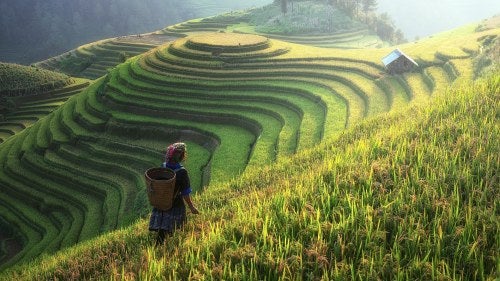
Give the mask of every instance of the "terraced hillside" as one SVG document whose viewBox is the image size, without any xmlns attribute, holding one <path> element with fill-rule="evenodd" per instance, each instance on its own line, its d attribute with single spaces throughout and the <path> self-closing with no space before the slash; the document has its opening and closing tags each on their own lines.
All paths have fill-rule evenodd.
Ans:
<svg viewBox="0 0 500 281">
<path fill-rule="evenodd" d="M 222 15 L 192 20 L 169 26 L 156 33 L 180 36 L 192 35 L 202 32 L 232 32 L 261 35 L 270 38 L 300 44 L 329 48 L 338 48 L 351 49 L 383 47 L 387 45 L 364 24 L 351 19 L 346 14 L 330 5 L 307 1 L 303 3 L 296 3 L 295 13 L 287 17 L 283 17 L 279 5 L 273 4 L 245 11 L 227 13 Z M 288 28 L 295 25 L 295 29 Z"/>
<path fill-rule="evenodd" d="M 89 85 L 89 81 L 85 79 L 72 79 L 73 83 L 57 89 L 44 92 L 37 94 L 11 98 L 9 100 L 9 105 L 12 107 L 2 115 L 2 119 L 0 122 L 0 143 L 4 142 L 8 138 L 20 132 L 33 124 L 63 104 L 70 97 L 80 92 Z"/>
<path fill-rule="evenodd" d="M 40 67 L 65 73 L 72 76 L 94 79 L 104 76 L 111 69 L 128 58 L 145 52 L 164 43 L 172 41 L 178 38 L 204 33 L 225 32 L 261 35 L 270 38 L 300 44 L 329 48 L 357 49 L 381 47 L 387 45 L 364 24 L 350 19 L 344 13 L 325 4 L 316 4 L 312 2 L 300 4 L 306 7 L 313 5 L 319 5 L 315 11 L 309 11 L 310 15 L 301 14 L 301 19 L 293 24 L 299 26 L 306 25 L 314 29 L 321 22 L 320 17 L 329 18 L 327 30 L 317 30 L 313 32 L 275 32 L 264 25 L 273 18 L 275 22 L 281 13 L 278 6 L 274 4 L 242 11 L 231 12 L 217 16 L 195 19 L 169 26 L 156 32 L 126 36 L 108 39 L 84 45 L 61 55 L 35 64 Z M 206 11 L 218 10 L 214 1 L 197 1 L 196 9 L 202 9 Z M 333 9 L 334 12 L 318 15 L 317 9 Z"/>
<path fill-rule="evenodd" d="M 209 183 L 213 186 L 239 175 L 247 168 L 261 166 L 318 144 L 327 136 L 331 136 L 364 119 L 413 102 L 423 103 L 429 100 L 435 91 L 442 90 L 458 79 L 468 80 L 472 79 L 472 60 L 487 36 L 498 36 L 500 29 L 475 32 L 473 25 L 451 32 L 442 34 L 421 42 L 400 46 L 406 52 L 417 58 L 421 65 L 419 71 L 398 76 L 386 75 L 380 61 L 391 49 L 356 50 L 324 49 L 288 43 L 256 35 L 212 33 L 182 38 L 128 60 L 46 117 L 0 145 L 0 222 L 4 240 L 0 260 L 4 267 L 33 258 L 44 252 L 49 253 L 131 222 L 149 209 L 144 192 L 143 170 L 160 164 L 166 143 L 181 140 L 188 142 L 189 156 L 187 164 L 195 189 L 200 190 Z"/>
<path fill-rule="evenodd" d="M 125 36 L 102 40 L 81 46 L 76 49 L 63 54 L 35 64 L 37 66 L 47 69 L 62 72 L 69 75 L 91 79 L 95 79 L 105 75 L 108 71 L 128 58 L 141 54 L 166 42 L 171 41 L 177 37 L 175 37 L 158 34 L 136 34 L 138 35 Z"/>
</svg>

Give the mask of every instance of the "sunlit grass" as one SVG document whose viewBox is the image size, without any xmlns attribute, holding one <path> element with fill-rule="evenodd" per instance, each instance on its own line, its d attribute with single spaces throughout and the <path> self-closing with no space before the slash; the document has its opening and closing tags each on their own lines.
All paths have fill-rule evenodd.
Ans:
<svg viewBox="0 0 500 281">
<path fill-rule="evenodd" d="M 82 244 L 40 262 L 4 273 L 11 278 L 114 278 L 130 280 L 142 276 L 164 276 L 169 279 L 215 278 L 219 279 L 256 278 L 303 280 L 311 278 L 334 279 L 418 279 L 493 280 L 497 272 L 499 220 L 495 210 L 499 199 L 495 187 L 500 151 L 497 143 L 489 140 L 500 138 L 500 132 L 495 110 L 499 105 L 499 74 L 489 80 L 455 90 L 450 94 L 437 96 L 429 106 L 417 106 L 366 121 L 312 150 L 304 151 L 289 159 L 284 159 L 271 166 L 248 170 L 241 178 L 210 189 L 195 198 L 204 212 L 201 217 L 192 217 L 185 229 L 168 238 L 165 247 L 153 248 L 144 219 L 131 227 Z"/>
<path fill-rule="evenodd" d="M 206 183 L 207 171 L 211 174 L 211 185 L 196 198 L 205 214 L 190 223 L 184 232 L 177 232 L 163 251 L 152 249 L 145 230 L 124 230 L 125 235 L 132 235 L 130 242 L 143 245 L 132 251 L 127 243 L 115 241 L 126 254 L 124 259 L 102 266 L 95 265 L 89 256 L 60 268 L 90 267 L 71 271 L 74 276 L 48 270 L 59 278 L 84 278 L 104 274 L 112 279 L 155 278 L 160 275 L 181 280 L 216 276 L 220 279 L 315 279 L 362 279 L 367 276 L 374 279 L 397 279 L 444 276 L 461 279 L 477 279 L 492 273 L 491 242 L 474 242 L 493 232 L 476 224 L 482 219 L 474 214 L 491 212 L 482 208 L 490 199 L 472 203 L 464 194 L 468 192 L 485 194 L 491 191 L 485 185 L 498 162 L 493 155 L 498 149 L 482 139 L 497 139 L 498 129 L 492 125 L 496 117 L 477 103 L 464 101 L 468 92 L 484 90 L 486 86 L 443 94 L 449 87 L 457 89 L 472 78 L 474 48 L 479 46 L 477 39 L 486 34 L 497 34 L 498 30 L 475 33 L 466 28 L 450 35 L 427 38 L 416 44 L 399 46 L 419 60 L 420 68 L 408 74 L 388 76 L 379 60 L 393 49 L 355 50 L 314 48 L 271 39 L 265 43 L 249 40 L 251 46 L 218 55 L 211 52 L 219 46 L 211 38 L 189 43 L 189 37 L 129 60 L 89 87 L 87 91 L 70 99 L 63 107 L 31 127 L 13 144 L 0 151 L 0 162 L 6 170 L 4 184 L 13 190 L 26 181 L 22 178 L 24 174 L 40 181 L 42 187 L 51 192 L 64 188 L 65 201 L 78 186 L 86 190 L 81 200 L 70 201 L 82 209 L 92 209 L 80 234 L 71 224 L 58 224 L 67 208 L 51 198 L 50 212 L 41 214 L 39 229 L 50 232 L 50 242 L 40 239 L 25 221 L 22 231 L 29 233 L 27 245 L 34 248 L 29 252 L 35 257 L 48 244 L 51 251 L 57 249 L 57 244 L 71 245 L 76 239 L 61 240 L 64 231 L 88 239 L 149 212 L 142 179 L 143 169 L 160 164 L 166 143 L 186 139 L 195 155 L 186 163 L 200 186 Z M 32 202 L 26 218 L 48 207 Z M 93 51 L 105 53 L 122 47 L 109 45 L 110 50 L 94 46 Z M 491 107 L 499 99 L 481 94 Z M 45 107 L 35 112 L 25 107 L 24 113 L 43 114 Z M 201 21 L 183 27 L 203 28 Z M 183 253 L 173 246 L 182 243 Z M 447 48 L 438 49 L 437 44 L 447 44 Z M 498 91 L 498 86 L 490 86 L 490 91 Z M 466 205 L 469 213 L 461 213 Z M 451 251 L 455 256 L 450 264 Z"/>
</svg>

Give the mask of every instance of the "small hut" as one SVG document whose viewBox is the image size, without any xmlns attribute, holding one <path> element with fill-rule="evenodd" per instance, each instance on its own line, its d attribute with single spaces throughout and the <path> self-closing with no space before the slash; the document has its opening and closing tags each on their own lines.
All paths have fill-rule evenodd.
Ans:
<svg viewBox="0 0 500 281">
<path fill-rule="evenodd" d="M 418 64 L 411 58 L 405 54 L 399 49 L 395 49 L 388 55 L 382 59 L 383 64 L 387 69 L 390 74 L 396 74 L 411 71 L 413 68 L 418 67 Z"/>
</svg>

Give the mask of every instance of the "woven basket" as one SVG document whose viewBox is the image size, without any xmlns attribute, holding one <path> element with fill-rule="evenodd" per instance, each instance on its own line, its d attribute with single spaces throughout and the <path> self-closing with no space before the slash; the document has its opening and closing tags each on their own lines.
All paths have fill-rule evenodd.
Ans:
<svg viewBox="0 0 500 281">
<path fill-rule="evenodd" d="M 166 168 L 150 168 L 145 172 L 145 176 L 148 198 L 151 205 L 156 208 L 162 210 L 167 210 L 171 209 L 175 193 L 175 179 L 176 181 L 175 173 L 172 169 Z"/>
</svg>

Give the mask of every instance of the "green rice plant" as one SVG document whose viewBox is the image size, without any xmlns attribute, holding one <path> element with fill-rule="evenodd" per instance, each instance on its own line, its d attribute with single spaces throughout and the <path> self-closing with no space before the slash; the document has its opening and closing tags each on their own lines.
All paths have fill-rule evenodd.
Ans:
<svg viewBox="0 0 500 281">
<path fill-rule="evenodd" d="M 421 103 L 426 101 L 430 95 L 432 91 L 425 82 L 421 74 L 419 73 L 407 73 L 402 75 L 406 82 L 410 88 L 412 93 L 412 101 L 416 103 Z"/>
<path fill-rule="evenodd" d="M 53 116 L 50 121 L 49 128 L 48 132 L 51 145 L 52 144 L 60 144 L 68 142 L 70 140 L 70 136 L 65 134 L 61 129 L 60 121 L 62 114 L 62 110 L 56 110 L 53 114 Z"/>
<path fill-rule="evenodd" d="M 450 65 L 454 68 L 459 75 L 459 81 L 467 81 L 473 78 L 474 76 L 473 69 L 473 63 L 471 59 L 454 59 L 449 61 Z"/>
<path fill-rule="evenodd" d="M 121 123 L 155 127 L 167 125 L 174 128 L 190 128 L 202 130 L 211 129 L 208 131 L 216 132 L 221 140 L 221 144 L 214 155 L 212 161 L 212 165 L 227 168 L 224 170 L 214 170 L 211 175 L 215 181 L 227 179 L 232 177 L 240 173 L 244 170 L 248 157 L 250 153 L 250 149 L 255 140 L 255 135 L 242 128 L 233 126 L 229 126 L 221 124 L 208 124 L 201 126 L 191 122 L 177 120 L 174 122 L 167 118 L 155 118 L 147 116 L 136 116 L 129 114 L 117 113 L 113 115 L 114 119 Z M 234 136 L 238 136 L 238 143 L 230 141 Z"/>
<path fill-rule="evenodd" d="M 276 105 L 269 104 L 265 104 L 258 102 L 247 102 L 244 106 L 235 104 L 234 102 L 228 102 L 218 101 L 212 104 L 202 103 L 191 101 L 182 101 L 182 99 L 169 99 L 147 98 L 151 105 L 143 104 L 143 107 L 153 109 L 159 106 L 164 111 L 173 106 L 177 108 L 190 109 L 195 113 L 210 112 L 224 114 L 234 114 L 256 120 L 262 127 L 263 132 L 259 141 L 265 143 L 267 138 L 269 138 L 269 131 L 273 131 L 280 127 L 277 133 L 285 135 L 279 139 L 277 135 L 273 137 L 275 140 L 292 143 L 286 147 L 293 147 L 288 149 L 284 149 L 285 153 L 291 154 L 296 144 L 294 136 L 297 132 L 293 129 L 300 123 L 295 119 L 293 124 L 288 124 L 288 122 L 280 112 L 286 113 L 286 117 L 292 118 L 295 116 L 290 116 L 290 112 L 286 108 L 282 108 Z M 112 99 L 116 102 L 123 103 L 136 103 L 142 96 L 135 96 L 130 93 L 125 94 L 128 97 L 118 95 L 108 91 L 106 97 Z M 266 156 L 254 157 L 262 161 L 268 157 L 277 154 L 273 151 L 267 151 Z M 268 120 L 261 118 L 266 115 L 273 118 L 274 120 L 267 118 Z M 165 105 L 161 105 L 162 101 Z"/>
<path fill-rule="evenodd" d="M 60 239 L 62 239 L 61 235 L 59 232 L 60 224 L 49 211 L 46 215 L 41 214 L 48 211 L 53 208 L 61 205 L 61 203 L 54 199 L 43 196 L 44 192 L 31 192 L 33 197 L 29 200 L 23 199 L 32 207 L 27 207 L 28 210 L 34 208 L 39 212 L 38 216 L 38 220 L 41 224 L 40 226 L 43 230 L 43 239 L 28 249 L 28 253 L 23 254 L 23 258 L 31 258 L 42 249 L 49 251 L 53 251 L 59 248 L 57 244 Z M 20 183 L 28 186 L 32 184 L 29 180 L 29 174 L 18 175 L 18 173 L 27 172 L 19 165 L 19 161 L 16 161 L 11 158 L 5 170 L 6 172 L 4 176 L 6 187 L 18 189 L 14 192 L 11 188 L 10 195 L 17 200 L 23 197 L 18 197 L 27 187 L 19 186 Z M 16 152 L 15 148 L 8 153 L 12 154 Z M 72 208 L 68 204 L 66 207 Z"/>
<path fill-rule="evenodd" d="M 45 117 L 40 121 L 40 126 L 39 126 L 37 131 L 36 132 L 35 146 L 37 151 L 42 151 L 46 149 L 50 146 L 50 142 L 48 134 L 49 130 L 48 129 L 50 124 L 50 120 L 52 117 L 52 115 L 49 115 Z"/>
<path fill-rule="evenodd" d="M 426 72 L 429 77 L 433 82 L 433 94 L 435 93 L 439 93 L 446 92 L 448 87 L 449 82 L 449 78 L 446 72 L 443 68 L 439 67 L 430 67 L 425 69 Z"/>
<path fill-rule="evenodd" d="M 151 85 L 147 86 L 149 84 L 145 83 L 141 83 L 145 86 L 142 86 L 142 88 L 147 87 L 151 88 Z M 127 87 L 131 87 L 131 81 L 129 80 L 127 80 Z M 291 86 L 287 86 L 283 85 L 278 88 L 276 86 L 275 89 L 280 89 L 285 87 L 289 87 Z M 155 74 L 155 78 L 164 80 L 164 78 L 160 76 L 156 76 Z M 146 75 L 150 76 L 150 73 L 147 73 L 141 72 L 142 75 Z M 127 73 L 122 74 L 122 72 L 120 72 L 120 75 L 127 75 Z M 134 81 L 133 80 L 134 84 L 138 84 L 138 81 Z M 305 128 L 309 128 L 309 126 L 304 126 Z M 323 92 L 324 90 L 322 89 L 318 89 Z M 293 84 L 291 83 L 287 83 L 287 85 Z M 206 86 L 204 91 L 208 90 L 207 89 Z M 319 125 L 322 123 L 315 123 Z M 298 85 L 300 84 L 298 83 L 294 83 Z M 176 87 L 177 90 L 180 87 Z M 304 119 L 308 117 L 304 116 Z M 303 120 L 303 124 L 305 121 L 306 120 Z M 188 85 L 192 85 L 191 83 Z M 145 76 L 140 76 L 143 77 Z M 281 83 L 283 84 L 282 81 Z M 301 88 L 300 86 L 299 89 Z M 281 89 L 280 92 L 282 91 Z M 222 85 L 224 85 L 223 83 Z M 163 86 L 162 88 L 164 88 Z M 309 133 L 308 135 L 310 135 Z M 302 136 L 302 133 L 301 134 Z"/>
</svg>

